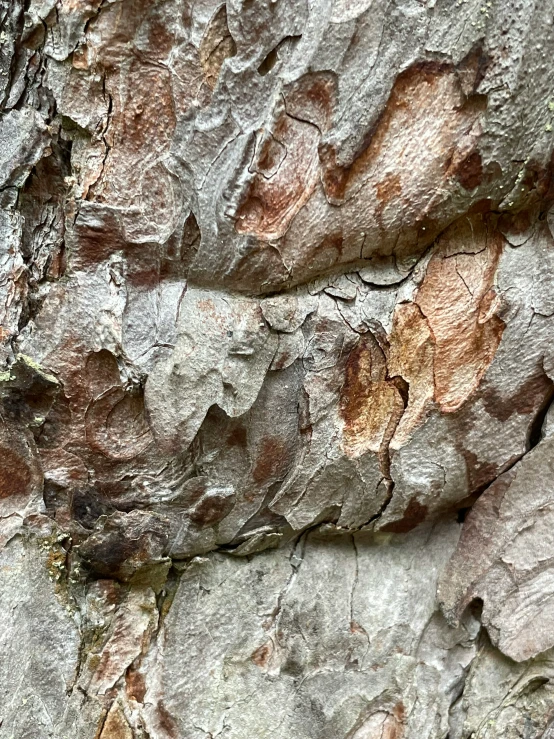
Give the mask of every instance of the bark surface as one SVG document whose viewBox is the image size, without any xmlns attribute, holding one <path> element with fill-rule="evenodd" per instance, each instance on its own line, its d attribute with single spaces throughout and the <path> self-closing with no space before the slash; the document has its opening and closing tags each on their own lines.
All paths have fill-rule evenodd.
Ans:
<svg viewBox="0 0 554 739">
<path fill-rule="evenodd" d="M 0 0 L 0 739 L 554 739 L 554 18 L 552 0 Z"/>
</svg>

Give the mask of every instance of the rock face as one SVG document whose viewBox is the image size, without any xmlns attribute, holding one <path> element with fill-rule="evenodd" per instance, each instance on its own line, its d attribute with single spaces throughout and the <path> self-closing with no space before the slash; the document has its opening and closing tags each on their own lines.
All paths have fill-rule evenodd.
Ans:
<svg viewBox="0 0 554 739">
<path fill-rule="evenodd" d="M 1 0 L 0 54 L 0 739 L 554 739 L 554 103 L 554 3 L 525 0 L 271 0 Z"/>
</svg>

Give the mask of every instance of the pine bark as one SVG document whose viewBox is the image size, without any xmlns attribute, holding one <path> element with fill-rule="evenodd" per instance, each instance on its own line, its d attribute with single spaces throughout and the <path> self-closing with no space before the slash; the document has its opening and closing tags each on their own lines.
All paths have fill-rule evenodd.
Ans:
<svg viewBox="0 0 554 739">
<path fill-rule="evenodd" d="M 0 739 L 554 739 L 554 179 L 554 1 L 522 0 L 24 0 L 0 0 Z"/>
</svg>

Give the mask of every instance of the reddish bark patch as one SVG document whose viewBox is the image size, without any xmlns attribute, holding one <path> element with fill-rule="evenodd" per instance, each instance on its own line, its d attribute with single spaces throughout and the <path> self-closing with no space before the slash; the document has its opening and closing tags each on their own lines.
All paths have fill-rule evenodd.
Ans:
<svg viewBox="0 0 554 739">
<path fill-rule="evenodd" d="M 428 511 L 428 507 L 419 503 L 414 497 L 408 504 L 403 516 L 400 520 L 389 523 L 382 527 L 381 531 L 393 533 L 407 533 L 415 528 L 425 520 Z"/>
<path fill-rule="evenodd" d="M 39 460 L 34 448 L 32 437 L 28 431 L 14 425 L 13 427 L 6 422 L 0 426 L 0 502 L 5 501 L 0 512 L 4 514 L 26 504 L 28 498 L 33 492 L 41 491 L 43 483 L 43 475 Z"/>
<path fill-rule="evenodd" d="M 130 268 L 126 275 L 128 281 L 134 288 L 154 288 L 159 284 L 161 276 L 160 271 L 160 264 L 141 265 L 140 263 L 136 264 L 131 263 Z"/>
<path fill-rule="evenodd" d="M 462 186 L 467 190 L 472 190 L 476 188 L 481 184 L 483 177 L 482 159 L 480 153 L 476 151 L 470 154 L 457 165 L 453 173 Z"/>
<path fill-rule="evenodd" d="M 252 661 L 260 668 L 265 668 L 269 662 L 273 650 L 271 642 L 267 642 L 263 644 L 254 651 L 251 656 Z"/>
<path fill-rule="evenodd" d="M 322 182 L 328 201 L 333 204 L 338 204 L 343 201 L 352 166 L 342 166 L 338 164 L 337 152 L 334 146 L 330 145 L 321 145 L 319 148 L 319 156 L 322 167 Z"/>
<path fill-rule="evenodd" d="M 106 350 L 102 350 L 98 352 L 93 352 L 87 357 L 85 365 L 85 378 L 92 397 L 97 397 L 107 390 L 119 385 L 120 379 L 119 368 L 115 356 L 110 352 Z"/>
<path fill-rule="evenodd" d="M 266 175 L 270 175 L 274 173 L 282 162 L 286 154 L 286 150 L 281 143 L 271 136 L 269 136 L 266 140 L 261 150 L 257 164 L 258 170 Z"/>
<path fill-rule="evenodd" d="M 261 484 L 280 475 L 285 474 L 289 458 L 287 446 L 281 438 L 273 436 L 264 438 L 252 472 L 252 478 L 256 483 Z"/>
<path fill-rule="evenodd" d="M 309 121 L 323 131 L 328 129 L 332 121 L 332 116 L 336 103 L 336 79 L 334 74 L 329 72 L 307 73 L 291 87 L 285 94 L 287 112 L 291 115 Z"/>
<path fill-rule="evenodd" d="M 468 216 L 479 215 L 484 215 L 490 213 L 493 208 L 492 205 L 492 201 L 488 198 L 484 198 L 473 203 L 468 210 L 467 213 Z"/>
<path fill-rule="evenodd" d="M 237 211 L 235 227 L 239 233 L 253 233 L 263 239 L 278 238 L 285 233 L 292 219 L 310 197 L 316 185 L 318 177 L 318 166 L 317 149 L 320 135 L 318 129 L 311 124 L 292 117 L 283 112 L 274 124 L 273 130 L 260 132 L 261 141 L 258 147 L 258 154 L 249 167 L 250 171 L 256 172 Z M 269 164 L 273 166 L 268 175 L 266 168 Z"/>
<path fill-rule="evenodd" d="M 11 449 L 4 447 L 1 451 L 0 474 L 0 499 L 23 495 L 27 493 L 32 480 L 32 474 L 24 458 Z"/>
<path fill-rule="evenodd" d="M 238 447 L 245 448 L 247 444 L 247 433 L 246 429 L 242 426 L 237 426 L 228 434 L 227 439 L 227 445 L 233 447 Z"/>
<path fill-rule="evenodd" d="M 197 504 L 193 510 L 189 514 L 190 520 L 197 525 L 203 527 L 214 525 L 227 516 L 233 508 L 235 499 L 234 496 L 228 496 L 213 494 L 206 494 Z"/>
<path fill-rule="evenodd" d="M 465 461 L 468 479 L 468 490 L 470 495 L 479 490 L 481 490 L 492 482 L 498 476 L 499 470 L 498 465 L 492 462 L 480 462 L 476 454 L 468 450 L 461 450 Z"/>
<path fill-rule="evenodd" d="M 121 121 L 122 125 L 121 136 L 122 145 L 121 150 L 122 155 L 120 165 L 128 171 L 129 166 L 136 167 L 136 161 L 133 155 L 152 150 L 153 146 L 162 147 L 170 142 L 176 123 L 170 73 L 160 65 L 150 64 L 135 60 L 131 64 L 127 80 L 128 96 L 121 110 Z M 128 162 L 123 160 L 129 156 Z"/>
<path fill-rule="evenodd" d="M 84 202 L 81 206 L 75 225 L 75 245 L 70 254 L 70 261 L 73 269 L 86 269 L 108 259 L 113 252 L 125 250 L 121 224 L 117 215 L 108 209 L 98 205 Z"/>
<path fill-rule="evenodd" d="M 106 65 L 105 94 L 109 94 L 112 106 L 104 141 L 107 145 L 105 158 L 102 163 L 97 156 L 89 165 L 90 169 L 84 176 L 86 199 L 107 203 L 120 209 L 122 223 L 146 231 L 154 237 L 158 231 L 149 225 L 154 212 L 158 224 L 172 218 L 172 198 L 168 196 L 170 177 L 162 162 L 162 153 L 169 146 L 176 124 L 176 113 L 171 73 L 160 59 L 164 59 L 163 47 L 146 54 L 132 53 L 121 36 L 110 39 L 112 29 L 106 28 L 101 40 L 107 46 L 101 51 L 98 47 L 96 59 L 100 62 L 105 52 L 112 57 L 113 66 Z M 129 208 L 136 208 L 133 217 L 124 211 Z M 101 14 L 105 23 L 110 15 L 107 11 Z M 120 15 L 114 25 L 119 28 L 121 21 Z"/>
<path fill-rule="evenodd" d="M 148 48 L 154 51 L 154 59 L 159 58 L 170 54 L 175 44 L 175 34 L 170 31 L 166 22 L 160 17 L 154 15 L 150 17 L 148 24 Z"/>
<path fill-rule="evenodd" d="M 169 739 L 176 739 L 179 737 L 178 728 L 174 720 L 161 699 L 157 704 L 157 712 L 159 725 L 166 733 Z"/>
<path fill-rule="evenodd" d="M 519 388 L 518 392 L 507 398 L 503 398 L 493 388 L 488 388 L 483 394 L 484 409 L 493 417 L 504 423 L 515 413 L 526 415 L 534 414 L 541 407 L 545 400 L 552 391 L 552 382 L 545 373 L 542 372 L 531 377 Z"/>
<path fill-rule="evenodd" d="M 125 678 L 127 695 L 132 699 L 143 704 L 146 693 L 146 687 L 144 675 L 136 669 L 130 668 L 127 672 Z"/>
<path fill-rule="evenodd" d="M 286 110 L 279 115 L 271 129 L 260 131 L 256 156 L 250 165 L 249 170 L 256 173 L 237 211 L 236 230 L 241 233 L 253 233 L 264 239 L 278 238 L 284 234 L 295 215 L 309 199 L 318 182 L 319 166 L 318 149 L 321 131 L 329 127 L 335 105 L 336 85 L 334 75 L 328 73 L 307 74 L 286 91 Z"/>
<path fill-rule="evenodd" d="M 397 714 L 404 711 L 403 704 L 399 703 L 393 708 L 392 712 L 385 710 L 379 710 L 369 715 L 360 727 L 356 727 L 357 729 L 355 736 L 363 736 L 364 739 L 401 739 L 404 735 L 404 730 L 403 719 L 400 719 Z M 352 736 L 353 732 L 349 732 L 349 736 Z"/>
</svg>

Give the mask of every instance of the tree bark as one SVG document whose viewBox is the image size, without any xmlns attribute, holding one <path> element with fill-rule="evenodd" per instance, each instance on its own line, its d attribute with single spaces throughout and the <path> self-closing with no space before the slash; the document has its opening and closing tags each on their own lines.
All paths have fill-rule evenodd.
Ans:
<svg viewBox="0 0 554 739">
<path fill-rule="evenodd" d="M 510 0 L 123 0 L 3 0 L 0 4 L 0 506 L 0 739 L 554 739 L 554 229 L 552 157 L 554 142 L 554 1 Z"/>
</svg>

